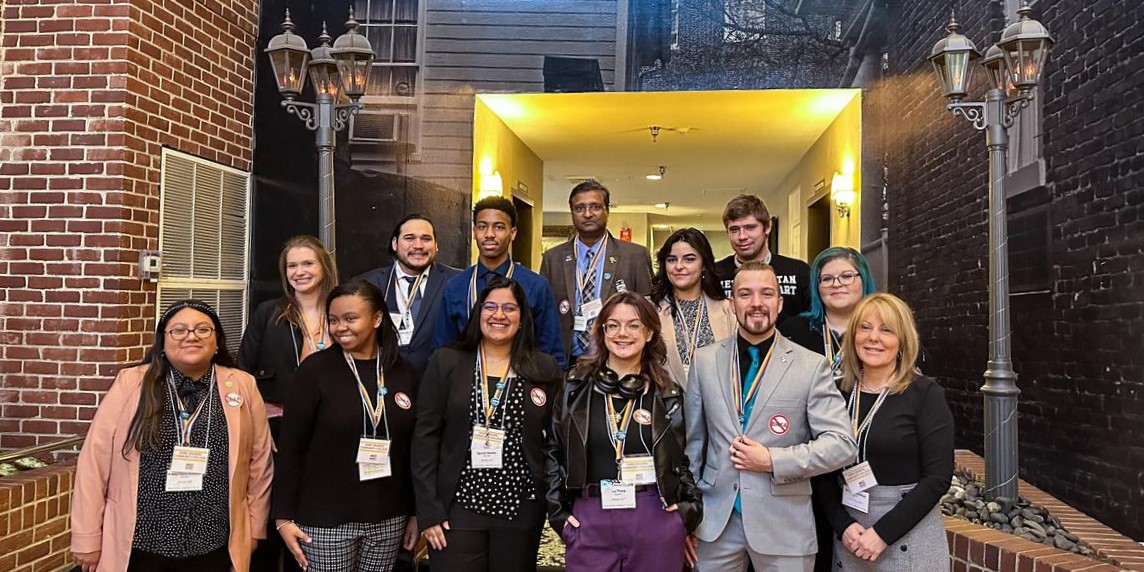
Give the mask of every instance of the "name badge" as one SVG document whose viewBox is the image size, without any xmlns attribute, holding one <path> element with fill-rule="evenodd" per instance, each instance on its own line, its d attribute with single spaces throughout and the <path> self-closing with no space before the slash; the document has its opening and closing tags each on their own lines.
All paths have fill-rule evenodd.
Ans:
<svg viewBox="0 0 1144 572">
<path fill-rule="evenodd" d="M 588 318 L 584 316 L 573 316 L 573 331 L 584 332 L 588 330 Z"/>
<path fill-rule="evenodd" d="M 399 346 L 408 346 L 411 342 L 414 330 L 413 326 L 398 328 L 398 338 Z"/>
<path fill-rule="evenodd" d="M 588 320 L 593 319 L 599 315 L 602 309 L 603 302 L 598 298 L 581 304 L 581 315 Z"/>
<path fill-rule="evenodd" d="M 169 473 L 202 475 L 206 473 L 209 454 L 209 449 L 205 448 L 182 446 L 175 446 L 172 455 Z"/>
<path fill-rule="evenodd" d="M 383 463 L 358 463 L 359 475 L 359 481 L 365 481 L 372 480 L 391 476 L 392 472 L 391 466 L 388 455 Z"/>
<path fill-rule="evenodd" d="M 166 476 L 165 492 L 186 492 L 201 491 L 203 488 L 203 474 L 199 473 L 176 473 L 168 472 Z"/>
<path fill-rule="evenodd" d="M 635 483 L 607 480 L 601 480 L 600 485 L 602 506 L 603 510 L 632 509 L 636 508 Z"/>
<path fill-rule="evenodd" d="M 857 510 L 863 513 L 868 513 L 869 507 L 869 493 L 865 492 L 852 493 L 848 487 L 843 487 L 842 492 L 842 504 L 847 507 Z"/>
<path fill-rule="evenodd" d="M 356 462 L 360 464 L 384 464 L 389 465 L 389 457 L 391 441 L 384 439 L 379 439 L 362 437 L 359 441 Z"/>
<path fill-rule="evenodd" d="M 844 470 L 843 477 L 846 483 L 846 487 L 853 493 L 860 493 L 878 485 L 870 465 L 867 461 Z"/>
<path fill-rule="evenodd" d="M 649 455 L 641 455 L 643 456 L 622 457 L 621 462 L 620 470 L 621 480 L 625 483 L 630 483 L 639 485 L 656 484 L 656 478 L 653 457 Z"/>
<path fill-rule="evenodd" d="M 503 430 L 484 427 L 476 424 L 473 428 L 473 437 L 471 445 L 471 467 L 476 468 L 484 468 L 499 469 L 503 468 L 503 449 L 505 434 Z"/>
</svg>

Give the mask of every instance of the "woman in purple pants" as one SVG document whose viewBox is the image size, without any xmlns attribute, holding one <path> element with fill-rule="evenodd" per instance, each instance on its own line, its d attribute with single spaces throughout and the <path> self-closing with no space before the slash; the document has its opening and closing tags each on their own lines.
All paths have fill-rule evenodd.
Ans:
<svg viewBox="0 0 1144 572">
<path fill-rule="evenodd" d="M 566 543 L 566 569 L 570 572 L 648 572 L 677 571 L 694 562 L 693 546 L 687 537 L 703 517 L 700 497 L 684 454 L 683 391 L 664 368 L 666 348 L 660 334 L 660 319 L 654 307 L 644 297 L 631 293 L 615 294 L 604 303 L 592 329 L 591 351 L 567 374 L 562 397 L 557 400 L 545 453 L 549 521 Z"/>
</svg>

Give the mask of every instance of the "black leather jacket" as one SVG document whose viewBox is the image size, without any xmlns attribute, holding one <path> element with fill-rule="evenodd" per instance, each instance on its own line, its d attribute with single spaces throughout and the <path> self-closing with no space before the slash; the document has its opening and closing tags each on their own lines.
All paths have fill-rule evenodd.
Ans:
<svg viewBox="0 0 1144 572">
<path fill-rule="evenodd" d="M 571 513 L 573 499 L 579 496 L 586 483 L 587 451 L 588 405 L 593 388 L 593 381 L 577 378 L 577 369 L 572 369 L 566 376 L 563 394 L 557 401 L 553 410 L 551 431 L 545 446 L 545 470 L 548 490 L 547 494 L 548 518 L 554 530 L 560 532 Z M 702 519 L 702 500 L 684 453 L 685 442 L 685 430 L 682 389 L 673 382 L 667 389 L 656 389 L 652 405 L 653 456 L 658 488 L 664 508 L 676 503 L 686 529 L 691 533 Z"/>
</svg>

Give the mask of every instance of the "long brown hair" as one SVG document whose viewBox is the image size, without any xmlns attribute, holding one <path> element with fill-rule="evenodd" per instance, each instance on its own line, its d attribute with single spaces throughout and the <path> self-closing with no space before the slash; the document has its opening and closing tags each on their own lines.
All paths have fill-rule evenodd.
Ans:
<svg viewBox="0 0 1144 572">
<path fill-rule="evenodd" d="M 862 322 L 872 315 L 877 316 L 899 339 L 899 352 L 896 366 L 889 383 L 890 394 L 898 394 L 904 391 L 916 377 L 916 365 L 920 344 L 912 312 L 906 303 L 890 293 L 878 292 L 863 298 L 852 312 L 843 341 L 842 376 L 839 385 L 844 392 L 849 392 L 861 379 L 863 365 L 857 355 L 855 339 Z"/>
<path fill-rule="evenodd" d="M 307 248 L 314 252 L 318 262 L 322 268 L 323 276 L 318 286 L 318 296 L 319 304 L 327 299 L 329 295 L 339 283 L 336 265 L 330 254 L 321 241 L 315 237 L 308 235 L 297 235 L 287 240 L 281 250 L 278 264 L 283 294 L 281 301 L 278 321 L 285 319 L 299 328 L 305 330 L 306 326 L 302 317 L 301 305 L 297 297 L 295 290 L 288 280 L 286 268 L 288 251 L 297 248 Z"/>
<path fill-rule="evenodd" d="M 166 389 L 167 377 L 172 368 L 164 353 L 167 322 L 180 310 L 190 308 L 205 314 L 211 319 L 217 346 L 217 353 L 213 356 L 212 363 L 228 367 L 236 367 L 236 363 L 227 346 L 225 332 L 217 313 L 207 304 L 197 300 L 187 299 L 172 303 L 158 320 L 152 344 L 139 365 L 149 365 L 143 377 L 137 408 L 128 430 L 128 434 L 121 452 L 125 458 L 131 450 L 157 450 L 159 446 L 159 426 L 168 401 Z"/>
<path fill-rule="evenodd" d="M 604 304 L 592 327 L 589 352 L 578 360 L 576 367 L 578 377 L 585 379 L 593 377 L 605 368 L 610 354 L 605 343 L 603 327 L 619 305 L 627 305 L 634 308 L 641 324 L 652 333 L 652 337 L 644 347 L 641 357 L 641 373 L 652 381 L 660 389 L 668 388 L 673 380 L 664 365 L 667 358 L 667 350 L 661 334 L 661 320 L 652 303 L 642 296 L 631 292 L 613 294 Z"/>
</svg>

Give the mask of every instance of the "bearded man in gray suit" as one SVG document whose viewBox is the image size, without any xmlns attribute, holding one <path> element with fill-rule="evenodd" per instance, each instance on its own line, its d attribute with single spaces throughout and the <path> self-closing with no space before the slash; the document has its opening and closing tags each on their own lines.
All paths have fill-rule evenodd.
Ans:
<svg viewBox="0 0 1144 572">
<path fill-rule="evenodd" d="M 699 572 L 743 571 L 750 561 L 757 572 L 809 572 L 813 569 L 817 545 L 811 502 L 811 477 L 836 470 L 854 461 L 857 453 L 843 399 L 833 383 L 826 359 L 789 341 L 776 331 L 775 322 L 781 311 L 782 299 L 774 269 L 761 262 L 748 262 L 739 267 L 733 282 L 732 301 L 738 323 L 737 335 L 698 350 L 689 373 L 685 404 L 688 457 L 704 501 L 704 519 L 696 530 Z"/>
</svg>

